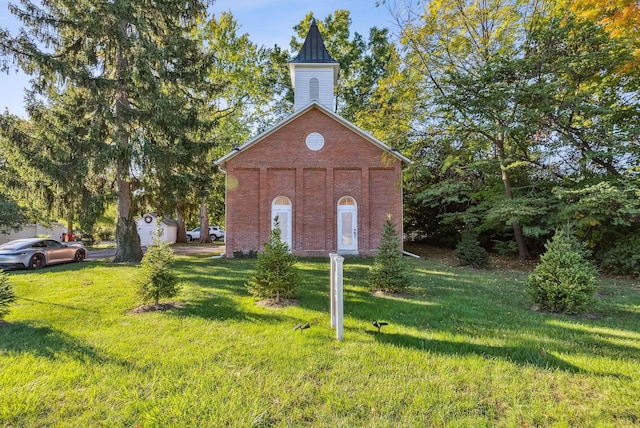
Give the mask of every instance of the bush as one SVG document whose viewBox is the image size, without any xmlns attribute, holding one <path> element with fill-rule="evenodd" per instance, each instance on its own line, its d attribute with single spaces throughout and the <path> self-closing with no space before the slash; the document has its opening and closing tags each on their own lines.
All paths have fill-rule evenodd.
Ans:
<svg viewBox="0 0 640 428">
<path fill-rule="evenodd" d="M 374 263 L 369 272 L 368 281 L 369 287 L 375 290 L 394 293 L 405 291 L 410 284 L 410 278 L 407 264 L 403 256 L 398 235 L 394 223 L 389 215 L 384 225 L 379 248 Z"/>
<path fill-rule="evenodd" d="M 535 303 L 545 310 L 553 312 L 575 314 L 583 312 L 593 303 L 593 297 L 597 289 L 597 283 L 596 278 L 597 270 L 595 266 L 587 257 L 589 252 L 586 246 L 575 237 L 571 230 L 563 229 L 556 232 L 553 239 L 545 244 L 546 251 L 541 257 L 541 262 L 529 276 L 526 284 L 527 290 Z"/>
<path fill-rule="evenodd" d="M 81 241 L 83 244 L 83 245 L 88 247 L 93 246 L 96 242 L 96 241 L 93 234 L 85 233 L 84 232 L 81 236 Z"/>
<path fill-rule="evenodd" d="M 601 267 L 613 273 L 621 275 L 633 275 L 640 276 L 640 233 L 637 232 L 615 240 L 606 247 L 597 252 L 596 256 Z"/>
<path fill-rule="evenodd" d="M 8 276 L 4 271 L 0 270 L 0 320 L 10 312 L 9 307 L 17 298 L 14 292 Z"/>
<path fill-rule="evenodd" d="M 138 295 L 144 303 L 151 302 L 158 304 L 160 299 L 173 297 L 177 295 L 180 289 L 178 278 L 172 271 L 172 266 L 174 259 L 174 255 L 173 251 L 168 244 L 161 239 L 162 233 L 161 229 L 158 229 L 141 262 L 142 275 L 143 279 L 138 282 Z M 159 220 L 158 225 L 162 224 Z"/>
<path fill-rule="evenodd" d="M 236 259 L 253 259 L 257 258 L 258 254 L 258 252 L 254 250 L 249 250 L 249 251 L 245 253 L 244 251 L 240 250 L 237 250 L 233 251 L 233 258 Z"/>
<path fill-rule="evenodd" d="M 296 257 L 291 254 L 288 244 L 281 240 L 281 231 L 278 218 L 274 219 L 274 227 L 270 234 L 269 241 L 263 244 L 264 248 L 263 252 L 259 253 L 255 271 L 253 276 L 246 285 L 250 292 L 254 295 L 261 298 L 275 298 L 277 302 L 281 298 L 289 298 L 293 296 L 296 290 L 298 283 L 298 273 L 295 267 L 297 261 Z"/>
<path fill-rule="evenodd" d="M 462 232 L 461 240 L 454 250 L 460 264 L 464 266 L 468 265 L 475 268 L 486 268 L 489 264 L 489 257 L 487 252 L 480 244 L 473 232 L 466 230 Z"/>
</svg>

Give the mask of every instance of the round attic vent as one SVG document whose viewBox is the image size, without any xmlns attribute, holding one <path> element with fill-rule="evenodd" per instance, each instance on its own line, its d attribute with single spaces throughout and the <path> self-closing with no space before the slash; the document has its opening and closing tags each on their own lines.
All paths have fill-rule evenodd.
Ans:
<svg viewBox="0 0 640 428">
<path fill-rule="evenodd" d="M 317 151 L 323 148 L 324 144 L 325 143 L 324 138 L 320 133 L 314 132 L 309 134 L 306 138 L 306 145 L 309 149 L 313 151 Z"/>
</svg>

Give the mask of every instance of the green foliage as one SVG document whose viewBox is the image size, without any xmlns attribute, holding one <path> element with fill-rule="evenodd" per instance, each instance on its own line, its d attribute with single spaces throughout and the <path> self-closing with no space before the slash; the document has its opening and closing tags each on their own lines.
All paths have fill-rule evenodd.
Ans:
<svg viewBox="0 0 640 428">
<path fill-rule="evenodd" d="M 173 297 L 177 295 L 180 289 L 179 279 L 172 269 L 174 261 L 174 255 L 173 251 L 169 245 L 161 239 L 160 219 L 158 219 L 158 228 L 151 244 L 148 248 L 142 259 L 140 266 L 142 273 L 142 279 L 138 281 L 138 287 L 137 294 L 143 302 L 153 302 L 158 305 L 160 299 Z"/>
<path fill-rule="evenodd" d="M 17 298 L 14 292 L 12 284 L 9 281 L 9 277 L 4 271 L 0 270 L 0 319 L 4 318 L 9 312 L 9 306 L 18 299 Z"/>
<path fill-rule="evenodd" d="M 368 279 L 368 284 L 371 289 L 394 293 L 403 292 L 410 286 L 410 277 L 407 263 L 403 256 L 401 248 L 401 243 L 396 230 L 396 226 L 389 214 L 383 228 L 380 245 L 374 263 L 369 272 Z"/>
<path fill-rule="evenodd" d="M 5 227 L 18 231 L 22 225 L 26 223 L 26 218 L 21 207 L 13 201 L 6 198 L 0 193 L 0 227 Z"/>
<path fill-rule="evenodd" d="M 517 254 L 517 245 L 513 241 L 509 241 L 493 240 L 493 251 L 500 255 L 508 255 Z"/>
<path fill-rule="evenodd" d="M 96 242 L 95 236 L 93 234 L 89 233 L 83 233 L 81 237 L 81 242 L 86 246 L 93 246 Z"/>
<path fill-rule="evenodd" d="M 233 257 L 236 259 L 254 259 L 258 257 L 258 252 L 254 250 L 249 250 L 249 251 L 245 253 L 244 251 L 240 250 L 236 250 L 234 251 L 233 252 Z"/>
<path fill-rule="evenodd" d="M 274 226 L 270 234 L 269 241 L 263 244 L 263 252 L 259 253 L 255 271 L 252 277 L 246 285 L 250 292 L 254 295 L 261 298 L 275 298 L 278 302 L 280 298 L 289 298 L 293 296 L 298 286 L 298 273 L 296 268 L 297 258 L 291 254 L 288 244 L 281 239 L 281 231 L 278 217 L 274 221 Z"/>
<path fill-rule="evenodd" d="M 462 232 L 460 241 L 456 247 L 455 252 L 459 262 L 462 265 L 468 265 L 475 268 L 486 268 L 489 264 L 489 257 L 487 252 L 480 244 L 475 234 L 471 230 L 466 230 Z"/>
<path fill-rule="evenodd" d="M 595 256 L 601 268 L 620 275 L 635 275 L 640 276 L 640 234 L 637 230 L 628 235 L 615 237 L 606 247 L 596 252 Z"/>
<path fill-rule="evenodd" d="M 541 257 L 541 262 L 529 276 L 526 284 L 527 290 L 534 302 L 543 309 L 553 312 L 575 314 L 583 312 L 592 305 L 597 286 L 596 276 L 597 270 L 593 263 L 587 258 L 589 251 L 584 243 L 580 242 L 568 227 L 557 231 L 552 239 L 546 245 L 546 251 Z"/>
</svg>

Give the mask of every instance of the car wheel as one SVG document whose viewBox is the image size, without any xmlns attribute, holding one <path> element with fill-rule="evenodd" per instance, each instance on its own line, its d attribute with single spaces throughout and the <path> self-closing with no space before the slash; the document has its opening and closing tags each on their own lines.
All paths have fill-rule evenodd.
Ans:
<svg viewBox="0 0 640 428">
<path fill-rule="evenodd" d="M 187 234 L 186 236 L 186 240 L 189 242 L 191 242 L 193 239 L 191 235 Z"/>
<path fill-rule="evenodd" d="M 81 262 L 84 260 L 85 256 L 85 252 L 82 250 L 78 250 L 75 254 L 74 258 L 74 262 Z"/>
<path fill-rule="evenodd" d="M 215 241 L 219 238 L 214 234 L 211 234 L 210 237 L 211 241 Z"/>
<path fill-rule="evenodd" d="M 41 268 L 45 266 L 45 259 L 43 255 L 41 254 L 36 254 L 31 257 L 31 258 L 29 262 L 29 268 L 32 269 L 37 269 Z"/>
</svg>

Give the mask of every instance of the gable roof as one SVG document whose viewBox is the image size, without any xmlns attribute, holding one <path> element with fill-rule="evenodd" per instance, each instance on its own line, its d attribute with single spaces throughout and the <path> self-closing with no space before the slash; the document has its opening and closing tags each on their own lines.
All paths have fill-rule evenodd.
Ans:
<svg viewBox="0 0 640 428">
<path fill-rule="evenodd" d="M 363 138 L 381 149 L 407 164 L 414 163 L 395 149 L 390 147 L 370 134 L 315 101 L 309 104 L 305 107 L 300 109 L 272 127 L 238 147 L 226 155 L 214 162 L 224 171 L 226 162 L 257 143 L 307 112 L 314 108 L 325 114 Z"/>
<path fill-rule="evenodd" d="M 337 61 L 332 58 L 328 52 L 325 46 L 317 25 L 315 19 L 313 19 L 308 33 L 304 43 L 299 53 L 290 63 L 337 63 Z"/>
</svg>

